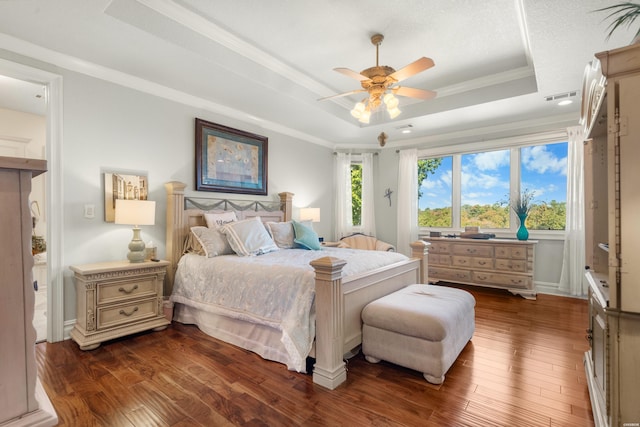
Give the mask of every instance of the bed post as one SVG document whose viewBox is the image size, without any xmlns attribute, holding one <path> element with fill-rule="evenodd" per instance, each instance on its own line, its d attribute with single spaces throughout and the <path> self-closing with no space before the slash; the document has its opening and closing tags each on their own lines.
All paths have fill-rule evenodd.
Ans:
<svg viewBox="0 0 640 427">
<path fill-rule="evenodd" d="M 428 284 L 428 248 L 431 244 L 421 240 L 410 243 L 412 254 L 412 258 L 416 258 L 420 259 L 420 284 Z"/>
<path fill-rule="evenodd" d="M 182 254 L 185 236 L 184 221 L 184 191 L 186 184 L 176 181 L 172 181 L 165 184 L 167 195 L 166 220 L 166 257 L 170 264 L 168 268 L 165 285 L 164 295 L 170 295 L 172 291 L 177 264 Z"/>
<path fill-rule="evenodd" d="M 283 221 L 290 221 L 292 218 L 292 200 L 295 193 L 287 192 L 283 192 L 279 194 L 281 206 L 280 209 L 284 212 L 284 216 Z"/>
<path fill-rule="evenodd" d="M 313 382 L 332 390 L 346 380 L 346 366 L 344 360 L 344 313 L 342 283 L 342 269 L 346 262 L 340 259 L 332 257 L 323 257 L 309 263 L 315 270 L 315 281 L 316 293 L 315 297 L 316 313 L 316 361 L 313 372 Z"/>
</svg>

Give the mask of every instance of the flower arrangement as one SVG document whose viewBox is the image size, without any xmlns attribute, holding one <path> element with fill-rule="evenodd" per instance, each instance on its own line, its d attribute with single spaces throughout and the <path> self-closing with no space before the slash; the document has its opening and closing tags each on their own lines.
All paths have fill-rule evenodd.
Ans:
<svg viewBox="0 0 640 427">
<path fill-rule="evenodd" d="M 533 205 L 533 200 L 535 195 L 535 191 L 525 189 L 515 200 L 511 200 L 509 204 L 514 211 L 517 215 L 528 215 Z"/>
</svg>

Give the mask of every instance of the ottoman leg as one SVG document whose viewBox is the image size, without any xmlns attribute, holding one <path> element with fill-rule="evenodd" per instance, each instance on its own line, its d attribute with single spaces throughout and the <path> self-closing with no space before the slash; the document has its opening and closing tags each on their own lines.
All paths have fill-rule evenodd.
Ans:
<svg viewBox="0 0 640 427">
<path fill-rule="evenodd" d="M 444 374 L 440 377 L 436 377 L 425 373 L 423 375 L 424 377 L 429 383 L 438 385 L 443 383 L 445 378 Z"/>
<path fill-rule="evenodd" d="M 371 356 L 366 356 L 365 354 L 365 360 L 366 360 L 371 363 L 378 363 L 382 360 L 381 359 L 375 358 Z"/>
</svg>

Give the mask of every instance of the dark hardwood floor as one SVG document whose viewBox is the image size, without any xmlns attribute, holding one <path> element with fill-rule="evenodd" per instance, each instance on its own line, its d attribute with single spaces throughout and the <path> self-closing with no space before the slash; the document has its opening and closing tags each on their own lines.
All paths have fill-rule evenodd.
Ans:
<svg viewBox="0 0 640 427">
<path fill-rule="evenodd" d="M 313 383 L 311 376 L 288 371 L 284 365 L 266 361 L 251 353 L 204 335 L 195 327 L 174 323 L 165 331 L 144 333 L 104 344 L 96 350 L 83 352 L 71 340 L 55 344 L 41 343 L 35 347 L 40 377 L 63 426 L 327 426 L 593 426 L 593 421 L 582 359 L 588 345 L 584 335 L 588 320 L 586 300 L 542 295 L 532 301 L 501 291 L 462 286 L 476 297 L 476 333 L 447 374 L 445 382 L 439 386 L 428 384 L 420 373 L 387 363 L 370 364 L 359 354 L 349 361 L 347 382 L 331 392 Z"/>
</svg>

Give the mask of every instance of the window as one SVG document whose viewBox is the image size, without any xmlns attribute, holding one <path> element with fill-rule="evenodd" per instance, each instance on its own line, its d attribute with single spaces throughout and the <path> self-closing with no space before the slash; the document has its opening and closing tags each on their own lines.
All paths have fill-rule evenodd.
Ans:
<svg viewBox="0 0 640 427">
<path fill-rule="evenodd" d="M 418 223 L 419 227 L 462 229 L 467 226 L 477 226 L 484 230 L 516 232 L 518 222 L 508 203 L 510 195 L 526 190 L 534 192 L 533 207 L 527 221 L 527 229 L 532 230 L 564 230 L 566 213 L 567 141 L 474 152 L 468 152 L 447 156 L 422 158 L 418 160 Z"/>
<path fill-rule="evenodd" d="M 526 223 L 529 230 L 564 230 L 566 218 L 567 179 L 567 155 L 568 145 L 565 141 L 561 143 L 550 144 L 527 147 L 520 149 L 521 181 L 520 188 L 534 191 L 534 204 Z"/>
<path fill-rule="evenodd" d="M 419 184 L 418 191 L 419 202 L 418 217 L 418 223 L 419 227 L 440 227 L 449 228 L 453 226 L 452 207 L 452 156 L 447 157 L 430 159 L 422 159 L 418 160 L 418 180 Z"/>
<path fill-rule="evenodd" d="M 355 226 L 361 226 L 362 191 L 362 163 L 351 162 L 351 181 L 352 213 L 352 224 Z"/>
<path fill-rule="evenodd" d="M 461 155 L 461 172 L 460 186 L 461 202 L 460 223 L 461 227 L 472 226 L 477 226 L 483 229 L 503 229 L 509 227 L 509 216 L 508 207 L 501 206 L 501 202 L 508 198 L 510 187 L 510 150 L 498 150 L 485 152 L 465 154 Z"/>
</svg>

